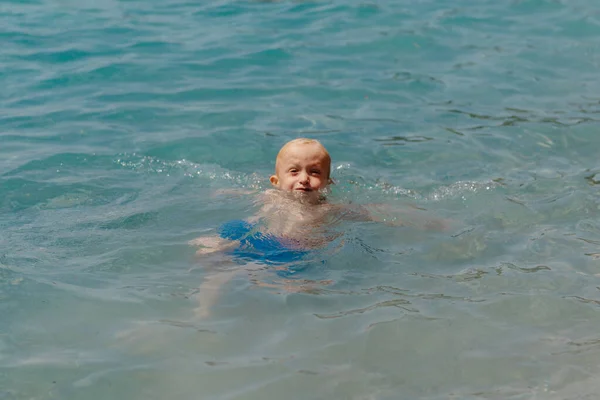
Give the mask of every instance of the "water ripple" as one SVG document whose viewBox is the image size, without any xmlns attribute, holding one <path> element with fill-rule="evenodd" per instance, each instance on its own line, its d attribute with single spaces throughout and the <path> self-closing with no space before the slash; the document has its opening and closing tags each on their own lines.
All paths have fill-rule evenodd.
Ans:
<svg viewBox="0 0 600 400">
<path fill-rule="evenodd" d="M 189 0 L 8 2 L 0 3 L 2 53 L 0 61 L 0 358 L 9 367 L 0 378 L 0 398 L 108 398 L 176 397 L 317 398 L 450 398 L 588 397 L 597 386 L 588 377 L 597 373 L 599 223 L 598 210 L 600 97 L 597 4 L 591 0 L 526 0 L 513 2 L 428 0 L 416 2 L 223 1 L 198 3 Z M 222 193 L 266 190 L 280 145 L 300 135 L 321 139 L 333 157 L 331 200 L 354 204 L 373 203 L 407 209 L 415 221 L 443 219 L 453 228 L 442 232 L 364 223 L 344 225 L 341 247 L 291 282 L 282 281 L 275 291 L 262 290 L 277 274 L 266 266 L 236 276 L 222 286 L 212 315 L 202 320 L 192 319 L 198 287 L 213 268 L 209 261 L 195 259 L 187 240 L 213 232 L 222 222 L 250 217 L 255 203 L 250 195 L 229 196 Z M 313 290 L 295 290 L 298 282 Z"/>
</svg>

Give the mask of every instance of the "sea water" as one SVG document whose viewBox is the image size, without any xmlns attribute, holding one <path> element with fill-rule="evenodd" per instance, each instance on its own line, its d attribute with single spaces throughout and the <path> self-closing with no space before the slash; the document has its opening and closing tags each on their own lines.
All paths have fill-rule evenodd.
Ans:
<svg viewBox="0 0 600 400">
<path fill-rule="evenodd" d="M 599 219 L 600 149 L 600 8 L 595 0 L 243 1 L 5 0 L 0 7 L 0 399 L 561 399 L 594 396 L 599 392 L 600 223 Z M 255 210 L 253 197 L 234 192 L 265 190 L 279 146 L 295 137 L 316 137 L 330 150 L 333 160 L 332 198 L 342 202 L 385 204 L 449 221 L 448 230 L 420 230 L 418 222 L 402 227 L 360 222 L 344 224 L 340 241 L 303 275 L 284 280 L 267 268 L 238 274 L 225 284 L 208 318 L 194 318 L 198 289 L 209 269 L 187 241 L 211 233 L 223 222 L 249 217 Z"/>
</svg>

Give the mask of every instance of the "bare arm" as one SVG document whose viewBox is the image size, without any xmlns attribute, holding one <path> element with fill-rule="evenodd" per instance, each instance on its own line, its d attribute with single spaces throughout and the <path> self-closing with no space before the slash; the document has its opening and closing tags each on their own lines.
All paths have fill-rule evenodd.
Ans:
<svg viewBox="0 0 600 400">
<path fill-rule="evenodd" d="M 398 227 L 403 226 L 426 230 L 439 230 L 441 231 L 449 229 L 449 221 L 432 216 L 425 213 L 426 210 L 413 206 L 408 206 L 400 207 L 387 204 L 368 204 L 364 205 L 351 205 L 342 210 L 342 217 L 348 220 L 383 223 L 390 226 L 394 226 Z"/>
<path fill-rule="evenodd" d="M 208 236 L 202 236 L 192 240 L 188 242 L 189 245 L 201 247 L 195 253 L 199 256 L 206 255 L 218 252 L 223 252 L 234 247 L 239 244 L 238 242 L 222 238 L 216 235 L 212 235 Z"/>
</svg>

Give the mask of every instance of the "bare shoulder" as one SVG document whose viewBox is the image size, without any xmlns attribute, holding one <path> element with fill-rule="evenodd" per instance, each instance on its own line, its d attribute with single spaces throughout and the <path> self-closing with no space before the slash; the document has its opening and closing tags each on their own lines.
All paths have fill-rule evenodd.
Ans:
<svg viewBox="0 0 600 400">
<path fill-rule="evenodd" d="M 271 207 L 276 204 L 280 202 L 280 200 L 277 191 L 273 189 L 268 189 L 258 194 L 255 199 L 257 203 L 261 208 L 266 207 Z"/>
<path fill-rule="evenodd" d="M 263 200 L 270 200 L 272 201 L 277 198 L 280 198 L 281 196 L 278 190 L 274 189 L 267 189 L 258 195 L 259 198 Z"/>
</svg>

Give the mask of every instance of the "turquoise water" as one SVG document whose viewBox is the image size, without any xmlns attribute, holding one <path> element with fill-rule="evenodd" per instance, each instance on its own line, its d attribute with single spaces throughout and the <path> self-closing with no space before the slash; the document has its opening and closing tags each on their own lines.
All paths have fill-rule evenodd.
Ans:
<svg viewBox="0 0 600 400">
<path fill-rule="evenodd" d="M 600 8 L 595 0 L 427 1 L 220 1 L 209 3 L 180 0 L 114 1 L 35 0 L 0 3 L 0 399 L 566 399 L 597 395 L 599 388 L 600 223 L 598 195 L 600 134 Z M 188 240 L 209 233 L 226 220 L 248 217 L 254 210 L 250 197 L 218 194 L 221 189 L 265 189 L 280 145 L 297 136 L 316 137 L 328 147 L 334 162 L 334 196 L 341 201 L 415 204 L 428 214 L 453 221 L 451 230 L 439 232 L 361 223 L 346 225 L 341 247 L 326 255 L 319 270 L 303 279 L 327 279 L 333 282 L 301 293 L 286 285 L 260 286 L 255 275 L 241 274 L 226 284 L 209 318 L 194 319 L 194 297 L 206 273 L 206 262 L 196 258 Z M 276 283 L 277 276 L 265 269 L 258 278 Z"/>
</svg>

